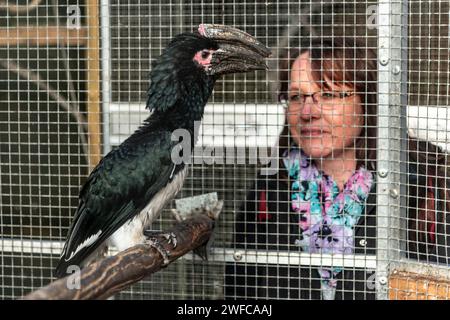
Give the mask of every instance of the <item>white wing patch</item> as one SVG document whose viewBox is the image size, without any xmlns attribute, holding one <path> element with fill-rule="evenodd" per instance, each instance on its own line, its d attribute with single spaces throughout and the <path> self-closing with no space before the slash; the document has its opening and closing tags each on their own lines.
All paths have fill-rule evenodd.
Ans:
<svg viewBox="0 0 450 320">
<path fill-rule="evenodd" d="M 73 258 L 78 252 L 84 248 L 89 246 L 93 244 L 99 237 L 102 232 L 102 230 L 99 230 L 97 233 L 90 236 L 77 247 L 75 251 L 72 252 L 69 258 L 65 259 L 66 262 Z"/>
<path fill-rule="evenodd" d="M 109 245 L 115 246 L 120 251 L 125 250 L 137 244 L 142 243 L 145 239 L 143 234 L 143 230 L 148 229 L 151 225 L 158 217 L 161 212 L 170 200 L 172 200 L 181 189 L 186 175 L 188 171 L 186 166 L 181 171 L 177 173 L 169 183 L 165 187 L 158 191 L 142 211 L 132 219 L 120 227 L 109 239 Z"/>
</svg>

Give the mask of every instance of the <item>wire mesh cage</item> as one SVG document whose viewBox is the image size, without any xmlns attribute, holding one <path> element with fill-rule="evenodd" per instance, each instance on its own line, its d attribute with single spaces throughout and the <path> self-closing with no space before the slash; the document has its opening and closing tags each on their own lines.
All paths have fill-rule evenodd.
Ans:
<svg viewBox="0 0 450 320">
<path fill-rule="evenodd" d="M 78 203 L 80 188 L 101 157 L 120 145 L 149 115 L 145 103 L 152 63 L 176 34 L 195 31 L 201 23 L 226 24 L 244 30 L 272 49 L 267 71 L 228 75 L 218 81 L 206 107 L 189 174 L 177 199 L 215 191 L 224 202 L 209 261 L 190 254 L 116 295 L 116 299 L 238 299 L 242 298 L 299 299 L 357 299 L 450 298 L 450 214 L 447 195 L 447 161 L 450 82 L 450 7 L 448 1 L 252 1 L 234 1 L 48 0 L 10 0 L 0 3 L 0 185 L 0 298 L 6 299 L 18 298 L 54 280 L 53 272 Z M 324 137 L 295 138 L 296 125 L 326 124 L 329 118 L 330 131 L 337 122 L 343 131 L 330 140 L 334 145 L 351 126 L 373 139 L 375 144 L 346 144 L 343 150 L 350 153 L 361 147 L 364 164 L 374 178 L 355 221 L 346 227 L 338 223 L 325 230 L 326 217 L 324 206 L 314 232 L 311 225 L 302 229 L 304 214 L 294 208 L 292 183 L 300 178 L 291 176 L 286 160 L 299 141 L 309 145 L 327 143 Z M 339 112 L 326 110 L 326 99 L 358 99 L 366 107 L 364 123 L 339 123 Z M 305 87 L 302 68 L 294 69 L 293 61 L 307 51 L 317 61 L 312 70 L 321 75 L 326 68 L 338 79 L 321 79 L 317 95 L 310 83 Z M 353 76 L 339 80 L 334 66 L 327 66 L 325 50 L 334 64 L 338 59 L 338 39 L 351 39 L 346 52 L 353 58 L 342 60 Z M 151 228 L 162 231 L 175 222 L 168 210 L 176 206 L 173 200 Z M 349 238 L 350 243 L 337 250 L 323 244 Z M 290 122 L 297 99 L 304 99 L 298 105 L 304 113 Z M 373 53 L 360 63 L 355 40 L 364 54 Z M 275 174 L 263 175 L 263 169 L 276 163 Z M 363 118 L 353 105 L 348 116 Z M 339 95 L 344 88 L 350 88 L 348 96 Z M 359 79 L 365 79 L 365 89 L 358 86 Z M 317 105 L 321 106 L 319 116 L 312 112 Z M 318 161 L 316 165 L 322 168 L 326 161 Z"/>
</svg>

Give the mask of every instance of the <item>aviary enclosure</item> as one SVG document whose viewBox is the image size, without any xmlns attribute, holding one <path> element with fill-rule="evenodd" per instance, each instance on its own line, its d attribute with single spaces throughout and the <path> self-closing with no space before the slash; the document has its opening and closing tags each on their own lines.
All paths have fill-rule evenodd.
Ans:
<svg viewBox="0 0 450 320">
<path fill-rule="evenodd" d="M 273 55 L 267 60 L 269 70 L 227 76 L 218 82 L 206 108 L 192 165 L 178 199 L 215 192 L 224 205 L 217 224 L 210 259 L 205 261 L 190 253 L 160 271 L 115 295 L 115 299 L 146 299 L 301 298 L 297 290 L 304 275 L 291 270 L 330 267 L 365 273 L 364 280 L 354 280 L 350 287 L 342 288 L 348 298 L 407 299 L 448 299 L 450 295 L 450 268 L 449 212 L 438 212 L 436 233 L 446 235 L 440 249 L 423 257 L 405 254 L 406 234 L 409 230 L 405 192 L 412 182 L 407 177 L 405 142 L 408 134 L 440 147 L 444 155 L 449 150 L 450 90 L 450 7 L 448 1 L 414 0 L 344 1 L 195 1 L 173 0 L 160 1 L 122 0 L 2 0 L 0 7 L 0 298 L 16 299 L 53 281 L 53 271 L 78 202 L 78 193 L 90 172 L 104 154 L 116 147 L 137 128 L 148 115 L 145 104 L 151 64 L 175 34 L 197 30 L 200 23 L 214 23 L 234 26 L 251 34 L 271 49 Z M 376 240 L 376 250 L 345 255 L 303 252 L 297 247 L 256 247 L 249 243 L 235 244 L 234 237 L 238 213 L 247 210 L 243 205 L 248 193 L 255 190 L 255 180 L 268 157 L 277 143 L 285 122 L 283 102 L 278 99 L 280 87 L 280 62 L 287 49 L 302 47 L 319 37 L 355 37 L 377 53 L 378 92 L 377 187 L 376 229 L 374 239 L 363 238 L 354 246 L 364 247 L 369 240 Z M 249 234 L 279 238 L 288 237 L 290 230 L 279 226 L 244 230 Z M 169 210 L 176 207 L 174 200 L 152 227 L 156 230 L 165 230 L 175 222 Z M 246 271 L 230 282 L 225 277 L 239 266 Z M 256 281 L 256 274 L 270 274 L 263 283 Z M 254 223 L 270 225 L 270 219 L 261 219 Z M 281 207 L 282 199 L 270 199 Z M 217 155 L 226 152 L 226 161 Z M 312 286 L 301 290 L 319 290 Z M 315 277 L 312 271 L 306 277 Z"/>
</svg>

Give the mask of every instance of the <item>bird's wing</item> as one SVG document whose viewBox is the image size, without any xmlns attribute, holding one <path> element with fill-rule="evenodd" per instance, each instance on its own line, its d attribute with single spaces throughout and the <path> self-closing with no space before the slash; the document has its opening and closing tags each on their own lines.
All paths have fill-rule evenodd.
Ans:
<svg viewBox="0 0 450 320">
<path fill-rule="evenodd" d="M 170 141 L 170 132 L 155 132 L 153 139 L 142 139 L 140 143 L 124 144 L 104 157 L 88 178 L 80 193 L 80 202 L 61 257 L 60 265 L 57 269 L 64 273 L 68 265 L 78 265 L 98 248 L 100 244 L 108 238 L 127 221 L 139 213 L 158 191 L 162 189 L 170 180 L 171 174 L 180 170 L 184 164 L 176 165 L 171 161 L 171 153 L 175 142 Z"/>
</svg>

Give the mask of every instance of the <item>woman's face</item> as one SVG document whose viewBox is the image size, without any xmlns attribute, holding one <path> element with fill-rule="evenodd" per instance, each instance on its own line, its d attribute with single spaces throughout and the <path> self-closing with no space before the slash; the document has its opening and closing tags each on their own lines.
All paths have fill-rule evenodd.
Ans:
<svg viewBox="0 0 450 320">
<path fill-rule="evenodd" d="M 326 78 L 324 79 L 330 89 L 325 86 L 321 89 L 319 85 L 313 78 L 309 52 L 305 52 L 296 59 L 292 67 L 289 92 L 289 105 L 287 115 L 291 135 L 300 148 L 312 158 L 343 157 L 350 151 L 355 154 L 351 147 L 362 132 L 363 118 L 361 100 L 359 96 L 352 93 L 353 88 L 343 85 L 336 85 Z M 314 98 L 307 95 L 315 93 Z"/>
</svg>

